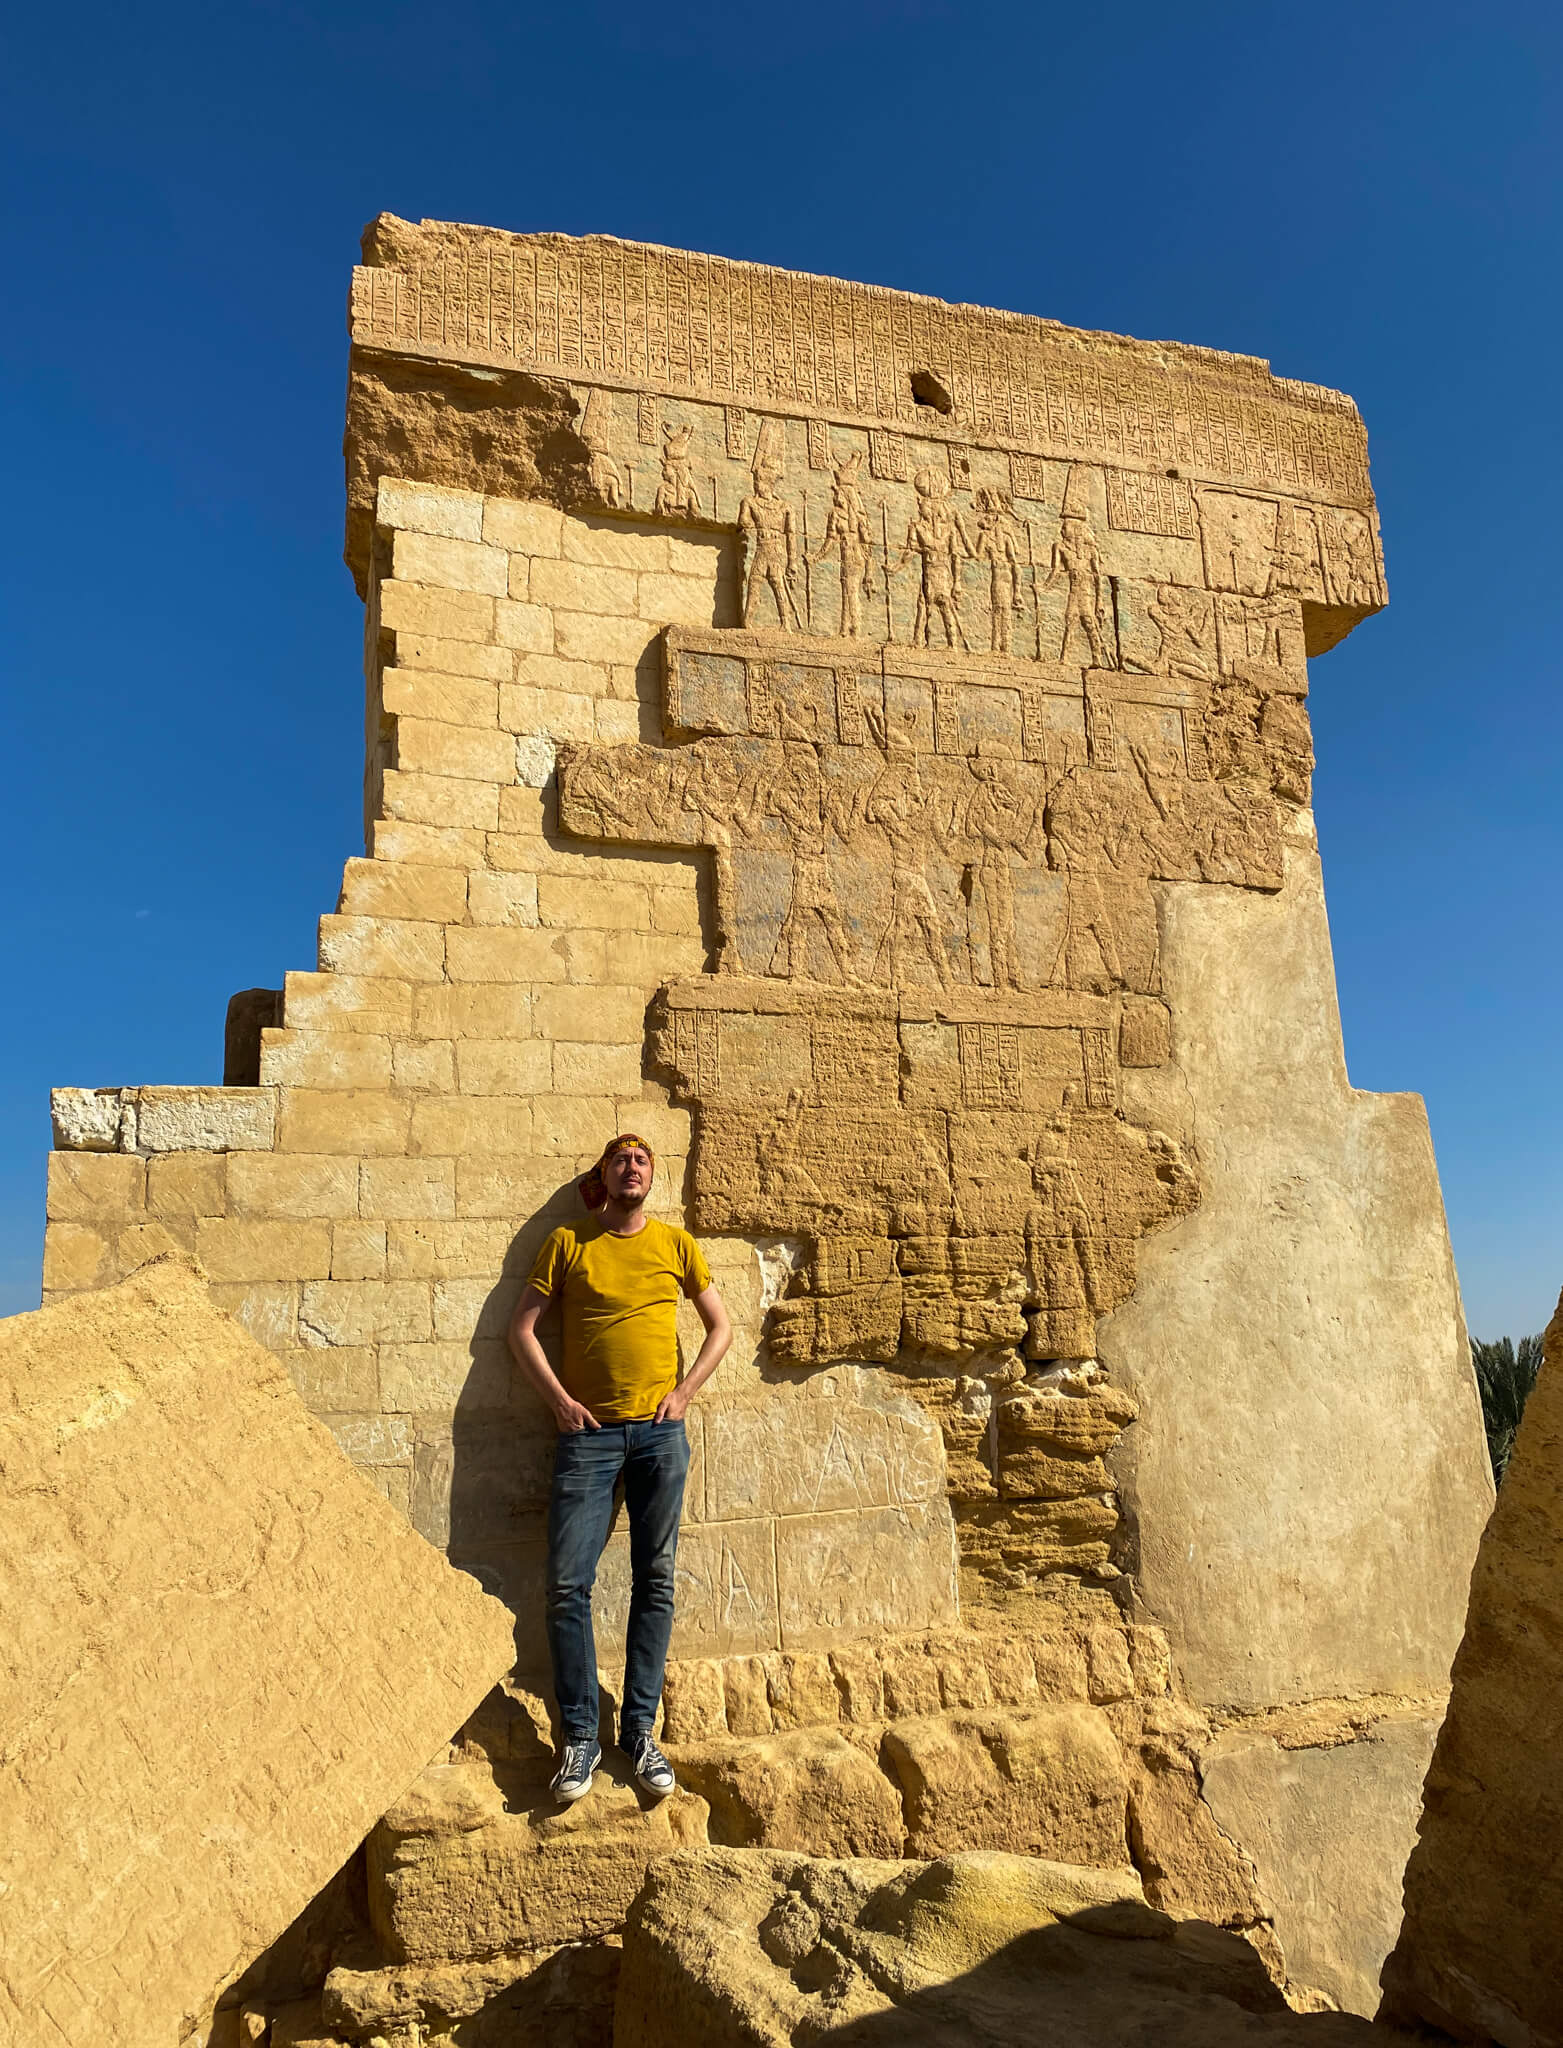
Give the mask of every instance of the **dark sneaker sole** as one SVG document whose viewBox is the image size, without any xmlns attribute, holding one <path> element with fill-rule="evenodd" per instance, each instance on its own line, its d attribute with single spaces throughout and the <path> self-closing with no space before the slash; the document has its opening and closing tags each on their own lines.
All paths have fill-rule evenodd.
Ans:
<svg viewBox="0 0 1563 2048">
<path fill-rule="evenodd" d="M 670 1781 L 665 1784 L 660 1784 L 635 1774 L 635 1783 L 650 1796 L 658 1800 L 671 1796 L 677 1788 L 676 1779 Z"/>
</svg>

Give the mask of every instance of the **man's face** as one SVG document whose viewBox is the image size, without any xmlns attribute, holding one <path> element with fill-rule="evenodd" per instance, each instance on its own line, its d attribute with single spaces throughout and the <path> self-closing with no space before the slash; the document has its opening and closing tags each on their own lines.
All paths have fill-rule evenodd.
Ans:
<svg viewBox="0 0 1563 2048">
<path fill-rule="evenodd" d="M 623 1205 L 633 1207 L 643 1204 L 650 1192 L 653 1175 L 652 1158 L 642 1146 L 623 1147 L 613 1154 L 603 1169 L 603 1183 L 610 1198 Z"/>
</svg>

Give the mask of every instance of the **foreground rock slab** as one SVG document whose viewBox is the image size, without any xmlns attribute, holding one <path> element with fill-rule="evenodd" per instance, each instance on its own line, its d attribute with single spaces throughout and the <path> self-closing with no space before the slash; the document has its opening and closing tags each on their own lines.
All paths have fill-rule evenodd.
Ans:
<svg viewBox="0 0 1563 2048">
<path fill-rule="evenodd" d="M 1085 1868 L 986 1850 L 922 1864 L 812 1859 L 758 1851 L 707 1850 L 674 1854 L 653 1865 L 628 1924 L 616 2006 L 614 2048 L 800 2048 L 806 2041 L 841 2048 L 1029 2047 L 1053 2039 L 1077 2044 L 1175 2043 L 1181 2048 L 1294 2039 L 1313 2048 L 1366 2048 L 1398 2037 L 1350 2014 L 1293 2014 L 1253 1949 L 1242 1938 L 1197 1921 L 1178 1922 L 1148 1906 L 1135 1871 Z"/>
<path fill-rule="evenodd" d="M 180 1259 L 161 1258 L 115 1287 L 0 1323 L 0 1613 L 0 2039 L 173 2048 L 230 1981 L 305 1907 L 508 1666 L 514 1649 L 510 1614 L 439 1557 L 351 1465 L 303 1407 L 282 1364 L 211 1304 L 202 1280 Z"/>
</svg>

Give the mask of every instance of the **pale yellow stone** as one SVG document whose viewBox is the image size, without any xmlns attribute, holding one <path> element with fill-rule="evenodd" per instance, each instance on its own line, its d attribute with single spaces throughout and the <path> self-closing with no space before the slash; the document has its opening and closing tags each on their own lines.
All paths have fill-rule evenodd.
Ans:
<svg viewBox="0 0 1563 2048">
<path fill-rule="evenodd" d="M 522 654 L 517 657 L 514 684 L 563 697 L 594 697 L 608 694 L 607 665 L 600 660 L 568 658 L 558 654 Z M 501 698 L 502 722 L 504 705 L 517 703 L 518 698 L 511 696 Z"/>
<path fill-rule="evenodd" d="M 265 1155 L 191 1154 L 168 1154 L 147 1161 L 146 1200 L 148 1210 L 161 1216 L 222 1215 L 226 1209 L 226 1175 L 230 1157 L 261 1157 Z"/>
<path fill-rule="evenodd" d="M 377 1352 L 374 1346 L 292 1347 L 279 1354 L 300 1397 L 315 1411 L 332 1412 L 376 1409 L 379 1405 Z"/>
<path fill-rule="evenodd" d="M 666 980 L 702 972 L 706 965 L 706 949 L 702 940 L 680 934 L 625 932 L 612 939 L 613 963 L 618 974 L 653 987 Z M 580 934 L 584 939 L 592 934 Z"/>
<path fill-rule="evenodd" d="M 95 1287 L 112 1278 L 110 1248 L 103 1234 L 80 1223 L 61 1221 L 47 1224 L 44 1244 L 42 1286 L 46 1295 Z"/>
<path fill-rule="evenodd" d="M 679 575 L 650 573 L 639 576 L 635 607 L 641 618 L 661 624 L 679 624 L 710 627 L 714 622 L 713 585 L 701 578 Z"/>
<path fill-rule="evenodd" d="M 699 900 L 692 886 L 688 889 L 654 888 L 651 895 L 653 925 L 656 931 L 699 935 L 702 929 Z"/>
<path fill-rule="evenodd" d="M 392 574 L 396 581 L 439 587 L 445 591 L 504 596 L 507 590 L 509 561 L 506 550 L 478 542 L 403 530 L 395 534 L 392 546 Z"/>
<path fill-rule="evenodd" d="M 424 1413 L 448 1412 L 459 1407 L 464 1414 L 499 1409 L 508 1403 L 509 1370 L 493 1371 L 486 1358 L 478 1362 L 466 1332 L 456 1337 L 422 1342 L 387 1342 L 380 1347 L 378 1365 L 380 1399 L 387 1412 Z"/>
<path fill-rule="evenodd" d="M 482 536 L 484 500 L 482 494 L 467 490 L 411 482 L 383 476 L 378 483 L 376 515 L 378 525 L 466 541 L 478 541 Z"/>
<path fill-rule="evenodd" d="M 637 573 L 599 565 L 540 559 L 533 561 L 529 588 L 532 602 L 575 611 L 633 617 L 637 610 Z"/>
<path fill-rule="evenodd" d="M 622 527 L 573 516 L 562 521 L 561 552 L 566 561 L 638 571 L 663 571 L 669 567 L 669 543 L 666 534 L 651 526 Z"/>
<path fill-rule="evenodd" d="M 733 543 L 727 539 L 696 534 L 671 532 L 667 535 L 668 569 L 676 575 L 701 579 L 711 585 L 736 578 L 738 567 Z"/>
<path fill-rule="evenodd" d="M 136 1091 L 136 1145 L 143 1152 L 176 1152 L 196 1150 L 226 1152 L 269 1149 L 274 1139 L 277 1089 L 270 1087 L 188 1087 L 144 1087 Z"/>
<path fill-rule="evenodd" d="M 485 506 L 483 531 L 484 539 L 493 545 L 530 556 L 556 557 L 560 554 L 563 516 L 557 508 L 529 502 L 489 498 Z"/>
<path fill-rule="evenodd" d="M 429 1097 L 413 1103 L 409 1148 L 412 1153 L 427 1156 L 464 1158 L 487 1152 L 508 1153 L 525 1149 L 532 1141 L 533 1124 L 531 1101 L 510 1097 L 461 1096 L 449 1098 Z"/>
<path fill-rule="evenodd" d="M 537 927 L 538 919 L 535 872 L 484 872 L 472 874 L 467 885 L 467 916 L 473 925 Z"/>
<path fill-rule="evenodd" d="M 500 791 L 498 830 L 500 835 L 539 836 L 543 830 L 548 808 L 544 793 L 540 788 L 514 786 Z"/>
<path fill-rule="evenodd" d="M 180 2042 L 197 2014 L 297 1917 L 513 1660 L 513 1619 L 470 1578 L 449 1569 L 344 1460 L 298 1401 L 283 1365 L 213 1307 L 196 1277 L 173 1261 L 158 1261 L 122 1286 L 0 1325 L 0 1408 L 11 1418 L 6 1463 L 15 1478 L 0 1555 L 0 1610 L 6 1615 L 8 1763 L 0 1787 L 7 1884 L 0 1894 L 0 2030 L 15 2040 L 75 2048 Z"/>
<path fill-rule="evenodd" d="M 331 1031 L 358 1031 L 378 1036 L 412 1030 L 413 994 L 411 984 L 395 979 L 312 972 L 291 972 L 286 975 L 284 1014 L 288 1028 Z"/>
<path fill-rule="evenodd" d="M 621 1099 L 614 1105 L 612 1120 L 615 1130 L 631 1128 L 651 1144 L 656 1154 L 656 1180 L 664 1186 L 670 1178 L 669 1162 L 682 1158 L 689 1151 L 692 1123 L 689 1110 L 641 1100 L 632 1095 Z"/>
<path fill-rule="evenodd" d="M 330 1267 L 330 1226 L 324 1222 L 288 1222 L 259 1219 L 201 1218 L 196 1222 L 196 1256 L 212 1282 L 288 1281 L 326 1277 Z"/>
<path fill-rule="evenodd" d="M 456 827 L 442 827 L 394 819 L 378 819 L 370 826 L 370 847 L 376 863 L 407 862 L 434 868 L 445 867 L 469 871 L 484 865 L 487 834 L 482 831 Z"/>
<path fill-rule="evenodd" d="M 639 740 L 641 733 L 641 711 L 638 703 L 604 698 L 597 700 L 595 710 L 595 736 L 601 744 L 622 744 Z"/>
<path fill-rule="evenodd" d="M 594 928 L 622 931 L 649 929 L 650 909 L 647 889 L 640 884 L 599 882 L 594 880 L 545 875 L 538 879 L 539 919 L 543 927 Z"/>
<path fill-rule="evenodd" d="M 560 1042 L 640 1044 L 645 1028 L 647 997 L 640 988 L 602 986 L 589 990 L 566 987 L 540 988 L 535 999 L 533 1027 L 540 1039 Z"/>
<path fill-rule="evenodd" d="M 401 859 L 350 859 L 346 862 L 339 911 L 344 915 L 442 923 L 463 920 L 467 902 L 467 873 L 465 867 L 419 866 Z"/>
<path fill-rule="evenodd" d="M 454 1047 L 449 1039 L 411 1039 L 392 1042 L 392 1070 L 394 1085 L 399 1089 L 451 1091 L 455 1085 Z"/>
<path fill-rule="evenodd" d="M 456 1069 L 460 1093 L 476 1095 L 500 1095 L 509 1094 L 547 1096 L 552 1087 L 552 1047 L 545 1038 L 485 1040 L 464 1039 L 456 1046 Z"/>
<path fill-rule="evenodd" d="M 656 640 L 655 628 L 643 620 L 561 611 L 554 614 L 554 652 L 559 658 L 599 664 L 637 664 Z"/>
<path fill-rule="evenodd" d="M 409 1111 L 407 1102 L 371 1090 L 318 1090 L 284 1087 L 278 1134 L 278 1149 L 285 1152 L 328 1153 L 380 1156 L 404 1154 Z"/>
<path fill-rule="evenodd" d="M 533 1147 L 520 1157 L 457 1160 L 456 1213 L 463 1218 L 501 1217 L 515 1219 L 529 1215 L 563 1190 L 574 1201 L 568 1161 L 580 1158 L 594 1160 L 616 1128 L 609 1100 L 573 1100 L 555 1096 L 548 1103 L 546 1128 L 539 1126 Z M 584 1214 L 578 1201 L 574 1202 L 574 1214 Z"/>
<path fill-rule="evenodd" d="M 303 1031 L 267 1028 L 261 1033 L 260 1079 L 265 1083 L 284 1083 L 322 1088 L 339 1087 L 377 1088 L 389 1085 L 391 1071 L 388 1039 L 350 1031 Z"/>
<path fill-rule="evenodd" d="M 147 1221 L 131 1223 L 117 1233 L 114 1246 L 115 1262 L 120 1275 L 128 1275 L 152 1259 L 171 1252 L 188 1252 L 194 1248 L 195 1219 L 171 1218 L 166 1222 Z"/>
<path fill-rule="evenodd" d="M 386 580 L 379 588 L 380 617 L 382 629 L 407 634 L 446 641 L 488 643 L 493 635 L 493 596 L 464 591 L 429 588 L 420 584 Z M 407 659 L 398 643 L 398 660 Z M 416 666 L 434 665 L 419 661 Z"/>
<path fill-rule="evenodd" d="M 497 683 L 460 675 L 449 675 L 409 669 L 387 668 L 381 675 L 381 705 L 387 714 L 480 728 L 494 727 L 497 723 Z"/>
<path fill-rule="evenodd" d="M 508 1218 L 461 1218 L 453 1220 L 393 1221 L 387 1225 L 387 1272 L 389 1277 L 420 1277 L 433 1279 L 496 1272 L 504 1265 L 514 1231 Z M 478 1162 L 478 1171 L 482 1171 L 488 1162 Z"/>
<path fill-rule="evenodd" d="M 430 1035 L 457 1041 L 470 1037 L 485 1039 L 521 1039 L 530 1034 L 533 998 L 530 988 L 501 982 L 473 983 L 421 991 L 416 1011 L 417 1029 Z"/>
<path fill-rule="evenodd" d="M 435 633 L 403 630 L 396 634 L 396 659 L 401 668 L 438 671 L 447 674 L 485 679 L 498 683 L 509 680 L 513 674 L 515 655 L 508 647 L 441 636 Z"/>
<path fill-rule="evenodd" d="M 466 827 L 487 831 L 497 828 L 497 792 L 493 783 L 388 769 L 382 778 L 382 807 L 387 816 L 411 822 L 446 827 Z"/>
<path fill-rule="evenodd" d="M 300 1291 L 298 1321 L 300 1340 L 305 1346 L 362 1345 L 384 1341 L 420 1341 L 430 1337 L 432 1320 L 430 1287 L 416 1280 L 377 1280 L 343 1281 L 306 1281 Z"/>
<path fill-rule="evenodd" d="M 132 1154 L 108 1154 L 55 1151 L 49 1154 L 46 1211 L 49 1220 L 100 1221 L 113 1217 L 127 1218 L 141 1213 L 146 1206 L 147 1162 Z"/>
<path fill-rule="evenodd" d="M 539 982 L 566 978 L 567 962 L 566 952 L 553 946 L 554 933 L 541 929 L 475 926 L 450 929 L 447 934 L 447 970 L 451 982 Z"/>
<path fill-rule="evenodd" d="M 332 1229 L 331 1275 L 332 1280 L 364 1280 L 384 1277 L 386 1273 L 387 1240 L 385 1224 L 360 1221 L 336 1223 Z"/>
<path fill-rule="evenodd" d="M 297 1344 L 297 1311 L 298 1287 L 290 1280 L 212 1283 L 210 1293 L 213 1303 L 236 1321 L 257 1342 L 274 1351 L 285 1351 Z"/>
<path fill-rule="evenodd" d="M 496 603 L 495 638 L 499 646 L 527 655 L 552 655 L 555 643 L 555 616 L 550 609 L 511 598 Z"/>
<path fill-rule="evenodd" d="M 501 687 L 500 721 L 505 730 L 524 735 L 544 735 L 553 740 L 590 739 L 595 733 L 594 697 L 586 695 L 569 695 L 550 687 L 528 684 Z"/>
<path fill-rule="evenodd" d="M 335 1156 L 256 1153 L 231 1155 L 228 1164 L 228 1210 L 235 1218 L 300 1220 L 353 1218 L 358 1215 L 359 1164 L 355 1159 Z"/>
<path fill-rule="evenodd" d="M 475 781 L 508 782 L 514 774 L 515 759 L 513 746 L 506 732 L 404 717 L 397 723 L 397 763 L 400 771 Z"/>
<path fill-rule="evenodd" d="M 424 1158 L 365 1160 L 360 1170 L 360 1213 L 366 1218 L 389 1219 L 419 1219 L 449 1217 L 455 1214 L 455 1168 L 452 1159 Z"/>
</svg>

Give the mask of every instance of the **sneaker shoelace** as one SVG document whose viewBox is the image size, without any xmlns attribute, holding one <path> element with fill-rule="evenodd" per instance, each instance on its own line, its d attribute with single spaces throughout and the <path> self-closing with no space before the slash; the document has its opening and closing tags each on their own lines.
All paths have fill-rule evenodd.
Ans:
<svg viewBox="0 0 1563 2048">
<path fill-rule="evenodd" d="M 592 1767 L 596 1745 L 589 1740 L 570 1741 L 565 1745 L 563 1767 L 560 1774 L 561 1778 L 566 1781 L 585 1777 Z"/>
<path fill-rule="evenodd" d="M 652 1776 L 664 1773 L 671 1774 L 671 1766 L 652 1737 L 648 1734 L 638 1738 L 635 1745 L 633 1763 L 638 1774 Z"/>
</svg>

